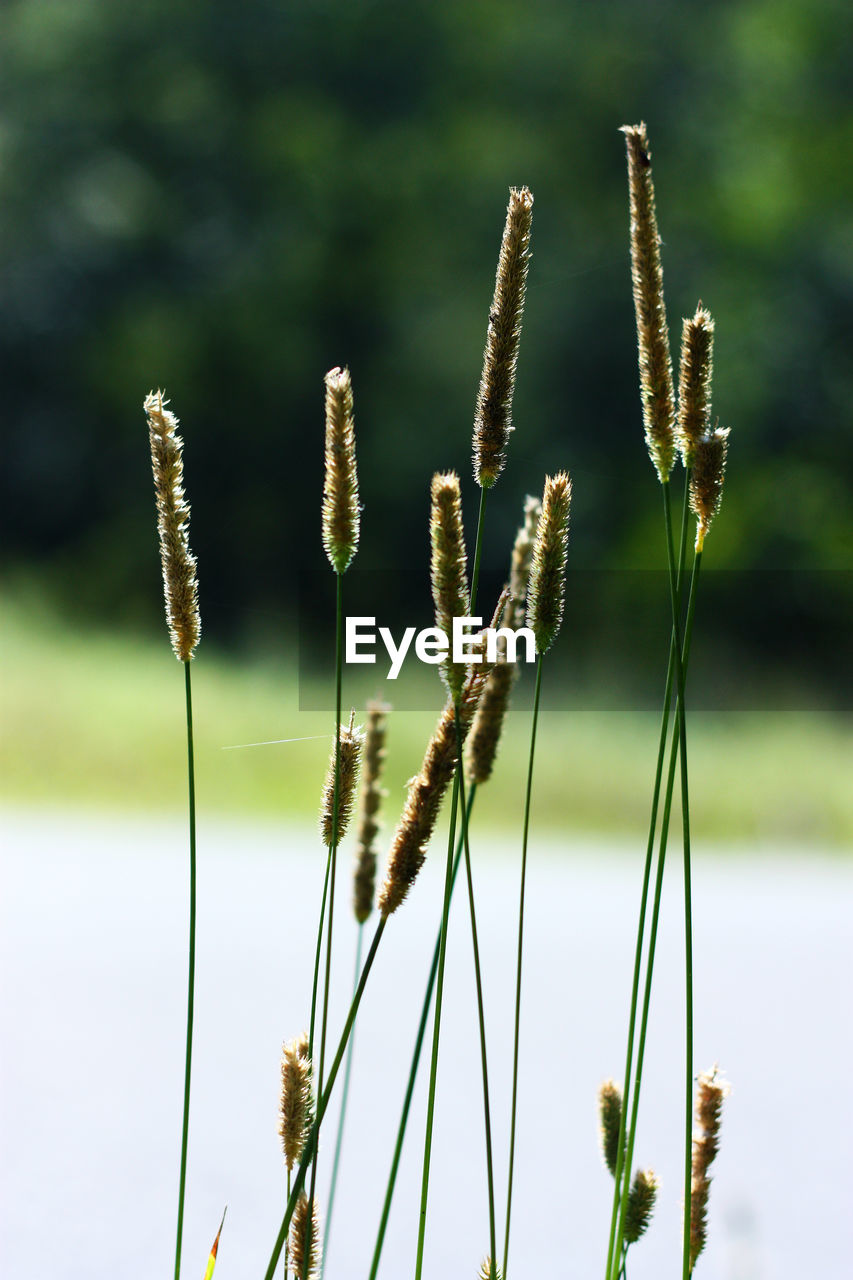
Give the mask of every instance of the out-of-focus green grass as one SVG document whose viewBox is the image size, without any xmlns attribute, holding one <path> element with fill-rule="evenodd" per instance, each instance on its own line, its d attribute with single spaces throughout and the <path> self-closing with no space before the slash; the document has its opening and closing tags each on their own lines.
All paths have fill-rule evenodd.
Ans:
<svg viewBox="0 0 853 1280">
<path fill-rule="evenodd" d="M 3 612 L 2 744 L 0 748 L 0 797 L 5 803 L 182 812 L 186 801 L 183 673 L 164 636 L 161 644 L 75 630 L 7 602 Z M 808 713 L 697 713 L 690 716 L 691 811 L 696 839 L 842 845 L 853 843 L 853 728 L 847 720 Z M 203 811 L 311 820 L 316 811 L 331 741 L 328 713 L 298 712 L 295 669 L 271 661 L 242 665 L 201 644 L 193 670 L 198 801 Z M 534 830 L 569 833 L 579 830 L 645 836 L 658 733 L 658 716 L 636 712 L 545 712 L 541 715 L 533 804 Z M 478 822 L 508 838 L 520 826 L 531 713 L 524 709 L 510 715 L 494 779 L 480 790 Z M 407 779 L 417 771 L 434 715 L 400 711 L 389 726 L 386 824 L 396 821 Z M 310 740 L 233 750 L 222 748 L 274 739 Z M 442 698 L 436 681 L 436 711 Z"/>
</svg>

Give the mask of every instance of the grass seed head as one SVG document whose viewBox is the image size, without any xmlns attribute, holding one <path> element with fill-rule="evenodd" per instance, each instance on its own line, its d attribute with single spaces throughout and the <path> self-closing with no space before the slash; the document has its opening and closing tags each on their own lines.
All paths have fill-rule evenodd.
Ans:
<svg viewBox="0 0 853 1280">
<path fill-rule="evenodd" d="M 436 625 L 451 639 L 453 618 L 467 616 L 468 609 L 467 561 L 465 547 L 459 479 L 454 472 L 434 474 L 431 487 L 431 579 Z M 442 677 L 453 700 L 460 696 L 466 673 L 466 664 L 452 662 L 452 657 L 449 652 L 442 660 L 441 669 Z"/>
<path fill-rule="evenodd" d="M 483 370 L 477 398 L 473 440 L 474 473 L 477 482 L 483 490 L 492 487 L 505 467 L 507 441 L 512 429 L 512 404 L 521 331 L 526 281 L 531 253 L 530 246 L 532 223 L 533 196 L 526 187 L 511 189 L 497 270 L 494 296 L 489 316 Z"/>
<path fill-rule="evenodd" d="M 166 408 L 163 392 L 150 392 L 143 403 L 147 415 L 155 490 L 167 622 L 173 650 L 180 661 L 187 662 L 192 659 L 201 631 L 195 558 L 190 551 L 188 539 L 190 509 L 183 490 L 183 441 L 177 433 L 178 418 Z"/>
<path fill-rule="evenodd" d="M 657 1177 L 652 1170 L 637 1170 L 630 1189 L 625 1213 L 624 1238 L 627 1245 L 635 1243 L 647 1230 L 654 1210 L 659 1184 Z"/>
<path fill-rule="evenodd" d="M 363 924 L 372 912 L 376 874 L 376 856 L 375 843 L 380 827 L 378 815 L 385 792 L 381 784 L 381 776 L 384 764 L 387 717 L 391 707 L 382 701 L 370 701 L 368 705 L 362 782 L 360 794 L 360 810 L 353 890 L 353 906 L 356 920 Z"/>
<path fill-rule="evenodd" d="M 360 520 L 356 464 L 352 385 L 349 370 L 334 368 L 325 375 L 325 473 L 322 518 L 324 547 L 333 569 L 339 574 L 344 573 L 354 557 L 359 541 Z"/>
<path fill-rule="evenodd" d="M 319 1213 L 315 1201 L 310 1201 L 304 1190 L 298 1199 L 291 1221 L 289 1247 L 290 1264 L 292 1275 L 300 1280 L 314 1280 L 320 1273 L 321 1246 Z"/>
<path fill-rule="evenodd" d="M 497 1264 L 493 1264 L 491 1257 L 487 1255 L 481 1264 L 478 1274 L 478 1280 L 502 1280 L 502 1272 L 500 1268 Z"/>
<path fill-rule="evenodd" d="M 616 1176 L 619 1133 L 622 1109 L 622 1093 L 618 1086 L 611 1078 L 600 1085 L 598 1096 L 599 1122 L 599 1130 L 602 1154 L 606 1166 L 612 1176 Z"/>
<path fill-rule="evenodd" d="M 648 451 L 662 483 L 668 479 L 675 457 L 673 372 L 663 291 L 663 276 L 649 144 L 645 123 L 622 127 L 626 140 L 630 205 L 630 241 L 643 416 Z"/>
<path fill-rule="evenodd" d="M 542 654 L 551 647 L 559 631 L 563 615 L 565 591 L 565 575 L 572 487 L 569 475 L 564 471 L 552 477 L 547 477 L 542 502 L 542 511 L 538 524 L 530 573 L 527 601 L 527 625 L 535 633 L 537 653 Z"/>
<path fill-rule="evenodd" d="M 288 1170 L 292 1169 L 301 1157 L 313 1120 L 312 1083 L 312 1069 L 308 1049 L 308 1034 L 304 1033 L 295 1039 L 287 1042 L 283 1045 L 281 1065 L 281 1087 L 279 1117 L 279 1133 Z"/>
<path fill-rule="evenodd" d="M 719 511 L 722 498 L 728 447 L 729 429 L 717 427 L 699 439 L 695 446 L 689 489 L 690 506 L 697 518 L 696 551 L 701 552 L 704 546 L 704 541 L 711 524 Z"/>
<path fill-rule="evenodd" d="M 692 466 L 698 441 L 709 432 L 711 420 L 711 389 L 713 364 L 714 320 L 700 302 L 693 317 L 683 320 L 678 402 L 678 444 L 684 466 L 689 470 Z"/>
<path fill-rule="evenodd" d="M 716 1066 L 698 1076 L 692 1151 L 690 1245 L 690 1273 L 704 1248 L 707 1240 L 707 1213 L 711 1179 L 708 1170 L 718 1151 L 723 1102 L 730 1092 L 730 1086 L 720 1075 Z"/>
<path fill-rule="evenodd" d="M 364 733 L 360 727 L 354 727 L 354 711 L 352 711 L 349 726 L 341 724 L 339 728 L 340 755 L 339 766 L 337 821 L 335 823 L 335 782 L 336 752 L 333 746 L 322 799 L 320 823 L 322 838 L 327 847 L 339 846 L 345 834 L 350 820 L 364 741 Z"/>
</svg>

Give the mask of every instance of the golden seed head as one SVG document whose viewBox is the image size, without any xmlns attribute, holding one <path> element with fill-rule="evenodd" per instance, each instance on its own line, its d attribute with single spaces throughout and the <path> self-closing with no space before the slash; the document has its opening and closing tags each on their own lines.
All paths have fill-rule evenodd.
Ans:
<svg viewBox="0 0 853 1280">
<path fill-rule="evenodd" d="M 279 1133 L 287 1166 L 290 1171 L 301 1157 L 313 1120 L 312 1079 L 311 1061 L 308 1052 L 308 1034 L 304 1033 L 283 1045 L 281 1065 L 281 1087 L 279 1117 Z"/>
<path fill-rule="evenodd" d="M 451 640 L 453 618 L 466 616 L 468 612 L 467 562 L 465 547 L 459 479 L 454 472 L 434 474 L 431 487 L 431 578 L 436 624 Z M 453 663 L 449 652 L 441 663 L 441 675 L 453 699 L 460 697 L 467 670 L 465 663 Z"/>
<path fill-rule="evenodd" d="M 730 1092 L 730 1086 L 720 1075 L 716 1064 L 711 1070 L 700 1074 L 697 1080 L 697 1094 L 695 1108 L 695 1125 L 692 1144 L 691 1211 L 690 1232 L 690 1271 L 704 1248 L 707 1240 L 707 1214 L 711 1179 L 708 1170 L 718 1151 L 723 1102 Z"/>
<path fill-rule="evenodd" d="M 616 1175 L 619 1133 L 622 1109 L 622 1093 L 618 1086 L 611 1078 L 600 1085 L 598 1096 L 599 1120 L 599 1130 L 602 1153 L 605 1164 L 612 1176 Z"/>
<path fill-rule="evenodd" d="M 289 1250 L 291 1273 L 302 1280 L 313 1280 L 320 1274 L 321 1243 L 319 1214 L 315 1201 L 311 1201 L 303 1190 L 293 1212 L 290 1229 Z"/>
<path fill-rule="evenodd" d="M 692 466 L 696 447 L 700 439 L 709 432 L 711 419 L 711 387 L 713 368 L 714 321 L 710 313 L 700 302 L 693 317 L 683 320 L 678 403 L 678 445 L 684 466 L 689 470 Z"/>
<path fill-rule="evenodd" d="M 166 408 L 163 392 L 150 392 L 143 403 L 147 415 L 155 489 L 166 612 L 171 643 L 177 658 L 183 662 L 191 661 L 201 633 L 195 558 L 190 551 L 188 540 L 190 509 L 183 490 L 183 441 L 177 433 L 178 418 Z"/>
<path fill-rule="evenodd" d="M 641 393 L 645 433 L 648 451 L 662 483 L 668 479 L 675 457 L 674 419 L 675 415 L 672 365 L 663 290 L 663 277 L 650 152 L 645 123 L 621 128 L 626 138 L 631 218 L 630 233 L 633 289 L 637 330 Z"/>
<path fill-rule="evenodd" d="M 481 1264 L 478 1274 L 478 1280 L 502 1280 L 502 1271 L 498 1265 L 492 1263 L 491 1257 L 487 1255 Z"/>
<path fill-rule="evenodd" d="M 364 733 L 360 727 L 354 727 L 354 711 L 352 711 L 349 725 L 339 725 L 339 763 L 337 797 L 337 822 L 335 822 L 335 792 L 336 752 L 333 746 L 323 793 L 320 822 L 322 838 L 327 847 L 338 846 L 346 833 L 350 819 L 364 741 Z"/>
<path fill-rule="evenodd" d="M 538 523 L 529 582 L 527 605 L 527 625 L 535 633 L 537 653 L 542 654 L 551 647 L 559 631 L 563 615 L 565 588 L 565 575 L 572 487 L 568 473 L 561 472 L 554 476 L 546 478 L 542 504 L 542 513 Z"/>
<path fill-rule="evenodd" d="M 647 1230 L 654 1210 L 659 1186 L 659 1181 L 652 1170 L 637 1170 L 630 1189 L 625 1213 L 624 1238 L 627 1245 L 635 1243 Z"/>
<path fill-rule="evenodd" d="M 696 549 L 698 553 L 703 550 L 705 537 L 721 506 L 730 429 L 716 427 L 696 441 L 689 486 L 690 505 L 697 518 Z"/>
<path fill-rule="evenodd" d="M 495 291 L 489 318 L 483 370 L 477 398 L 473 440 L 474 475 L 481 488 L 492 488 L 505 466 L 507 441 L 512 429 L 512 404 L 521 331 L 526 281 L 530 258 L 533 198 L 529 188 L 511 189 L 496 276 Z"/>
<path fill-rule="evenodd" d="M 510 580 L 509 586 L 512 599 L 512 618 L 508 625 L 518 628 L 524 625 L 525 607 L 536 534 L 542 510 L 541 501 L 536 497 L 529 495 L 525 498 L 524 515 L 524 523 L 518 530 L 512 554 Z"/>
<path fill-rule="evenodd" d="M 391 707 L 382 701 L 372 701 L 368 703 L 364 756 L 365 760 L 360 795 L 360 810 L 353 890 L 353 906 L 356 920 L 363 924 L 372 912 L 376 873 L 376 856 L 375 843 L 380 827 L 378 816 L 382 799 L 386 794 L 381 785 L 381 776 L 385 759 L 386 720 Z"/>
<path fill-rule="evenodd" d="M 341 574 L 346 571 L 357 549 L 359 538 L 360 521 L 356 464 L 352 385 L 349 370 L 334 368 L 325 375 L 325 474 L 322 519 L 324 548 L 335 572 Z"/>
</svg>

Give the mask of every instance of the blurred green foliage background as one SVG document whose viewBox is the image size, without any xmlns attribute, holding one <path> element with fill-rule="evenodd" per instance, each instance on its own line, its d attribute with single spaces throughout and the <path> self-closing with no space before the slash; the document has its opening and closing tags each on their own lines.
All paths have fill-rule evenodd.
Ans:
<svg viewBox="0 0 853 1280">
<path fill-rule="evenodd" d="M 717 318 L 715 410 L 733 433 L 724 511 L 709 540 L 705 567 L 745 574 L 717 626 L 759 670 L 774 631 L 789 630 L 803 654 L 846 651 L 853 608 L 853 323 L 853 84 L 849 72 L 853 11 L 843 0 L 614 0 L 593 4 L 555 0 L 168 0 L 125 6 L 97 0 L 8 0 L 0 9 L 3 70 L 0 109 L 0 321 L 6 430 L 0 501 L 7 592 L 15 599 L 37 590 L 72 624 L 119 625 L 165 645 L 143 395 L 163 385 L 184 425 L 192 545 L 199 559 L 205 643 L 245 648 L 295 631 L 297 573 L 324 569 L 320 535 L 323 373 L 338 362 L 353 369 L 364 520 L 359 567 L 394 572 L 426 596 L 428 476 L 439 467 L 460 470 L 472 532 L 477 498 L 469 466 L 470 430 L 508 186 L 527 183 L 535 193 L 534 245 L 508 469 L 491 501 L 484 564 L 501 568 L 527 492 L 541 492 L 543 473 L 568 465 L 574 477 L 572 570 L 662 568 L 659 498 L 642 439 L 629 273 L 622 123 L 646 119 L 652 140 L 672 340 L 700 297 Z M 756 572 L 822 573 L 814 609 L 783 616 L 784 575 L 767 575 L 767 597 L 756 595 Z M 571 623 L 595 637 L 594 609 Z"/>
</svg>

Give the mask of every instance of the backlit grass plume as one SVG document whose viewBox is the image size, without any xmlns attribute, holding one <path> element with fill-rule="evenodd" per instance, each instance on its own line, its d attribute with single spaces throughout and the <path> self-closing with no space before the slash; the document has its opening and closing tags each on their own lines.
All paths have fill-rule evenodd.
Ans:
<svg viewBox="0 0 853 1280">
<path fill-rule="evenodd" d="M 693 317 L 683 320 L 678 402 L 678 444 L 684 465 L 689 470 L 692 466 L 698 441 L 710 430 L 711 408 L 711 387 L 713 368 L 714 321 L 710 313 L 700 302 Z"/>
<path fill-rule="evenodd" d="M 571 496 L 571 482 L 567 472 L 561 472 L 554 476 L 546 478 L 540 518 L 538 524 L 529 581 L 527 607 L 527 624 L 535 635 L 537 653 L 541 655 L 551 647 L 559 631 L 563 615 L 565 592 L 565 577 Z"/>
<path fill-rule="evenodd" d="M 630 197 L 630 237 L 633 289 L 637 330 L 642 405 L 647 448 L 662 483 L 668 479 L 675 457 L 674 419 L 675 413 L 672 365 L 663 290 L 663 277 L 650 152 L 645 123 L 622 127 L 626 140 Z"/>
<path fill-rule="evenodd" d="M 435 612 L 436 626 L 452 640 L 453 618 L 466 616 L 468 612 L 468 594 L 467 567 L 459 479 L 455 472 L 435 473 L 432 480 L 430 529 L 431 547 L 431 583 Z M 466 664 L 453 662 L 449 651 L 440 664 L 442 676 L 454 702 L 460 696 L 467 669 Z"/>
<path fill-rule="evenodd" d="M 363 776 L 360 794 L 360 811 L 353 893 L 354 914 L 358 923 L 364 923 L 372 912 L 376 874 L 376 854 L 375 843 L 380 827 L 378 816 L 384 792 L 380 781 L 385 759 L 386 720 L 391 707 L 382 701 L 370 701 L 367 707 Z"/>
<path fill-rule="evenodd" d="M 618 1145 L 622 1106 L 622 1092 L 612 1079 L 608 1079 L 600 1086 L 598 1096 L 599 1122 L 599 1130 L 602 1155 L 606 1166 L 612 1176 L 616 1176 Z"/>
<path fill-rule="evenodd" d="M 183 441 L 177 433 L 178 418 L 165 407 L 168 403 L 160 390 L 150 392 L 143 403 L 148 422 L 158 518 L 162 571 L 168 627 L 173 650 L 180 661 L 189 662 L 199 641 L 201 628 L 198 604 L 196 561 L 189 548 L 188 535 L 190 511 L 183 489 Z"/>
<path fill-rule="evenodd" d="M 358 547 L 360 522 L 357 473 L 356 468 L 352 386 L 349 369 L 332 368 L 325 376 L 326 395 L 325 400 L 325 476 L 322 515 L 323 544 L 332 567 L 339 574 L 345 573 Z"/>
<path fill-rule="evenodd" d="M 696 551 L 703 551 L 705 537 L 721 505 L 728 447 L 729 429 L 716 427 L 698 440 L 695 447 L 690 482 L 690 505 L 697 518 Z"/>
<path fill-rule="evenodd" d="M 333 747 L 323 792 L 320 823 L 323 842 L 327 847 L 338 846 L 344 837 L 350 820 L 364 741 L 364 734 L 361 728 L 354 727 L 354 710 L 348 726 L 342 724 L 339 729 L 340 750 L 337 819 L 335 821 L 335 777 L 336 753 Z"/>
<path fill-rule="evenodd" d="M 526 187 L 511 190 L 497 270 L 494 296 L 489 316 L 484 363 L 477 401 L 474 430 L 474 472 L 477 483 L 484 489 L 492 487 L 504 468 L 506 460 L 506 446 L 512 427 L 512 403 L 521 330 L 526 281 L 530 258 L 533 196 Z"/>
<path fill-rule="evenodd" d="M 321 1248 L 319 1214 L 314 1200 L 309 1203 L 309 1197 L 303 1192 L 296 1203 L 291 1222 L 289 1248 L 290 1264 L 293 1276 L 298 1280 L 314 1280 L 320 1273 Z"/>
<path fill-rule="evenodd" d="M 637 1170 L 634 1177 L 628 1197 L 624 1229 L 624 1243 L 629 1246 L 639 1240 L 648 1228 L 655 1206 L 659 1184 L 656 1176 L 652 1170 Z"/>
<path fill-rule="evenodd" d="M 707 1213 L 711 1179 L 708 1170 L 718 1152 L 723 1101 L 731 1090 L 729 1084 L 720 1077 L 716 1066 L 709 1071 L 699 1074 L 697 1085 L 692 1161 L 690 1241 L 689 1267 L 691 1275 L 698 1258 L 705 1246 L 707 1237 Z"/>
<path fill-rule="evenodd" d="M 292 1170 L 293 1166 L 301 1157 L 312 1121 L 312 1073 L 307 1032 L 283 1045 L 281 1064 L 281 1087 L 279 1117 L 279 1133 L 288 1171 Z"/>
</svg>

